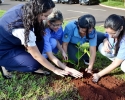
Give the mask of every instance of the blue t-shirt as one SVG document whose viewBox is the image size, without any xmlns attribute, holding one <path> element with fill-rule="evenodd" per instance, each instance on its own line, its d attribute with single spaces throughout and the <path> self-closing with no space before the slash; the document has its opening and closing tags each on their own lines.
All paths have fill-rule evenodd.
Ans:
<svg viewBox="0 0 125 100">
<path fill-rule="evenodd" d="M 92 46 L 96 46 L 97 44 L 97 33 L 93 28 L 93 30 L 90 34 L 89 32 L 89 37 L 92 39 L 87 39 L 86 36 L 82 37 L 79 35 L 79 31 L 77 25 L 76 26 L 75 21 L 70 21 L 72 22 L 69 22 L 66 26 L 64 30 L 64 33 L 62 41 L 64 42 L 68 42 L 76 44 L 78 43 L 82 44 L 89 41 L 89 45 Z"/>
<path fill-rule="evenodd" d="M 53 38 L 57 40 L 62 44 L 62 42 L 63 30 L 61 26 L 58 30 L 57 32 L 56 30 L 56 32 L 50 29 L 51 28 L 46 28 L 45 31 L 46 34 L 44 36 L 44 50 L 42 51 L 47 52 L 52 52 L 52 46 L 51 48 L 50 38 Z"/>
</svg>

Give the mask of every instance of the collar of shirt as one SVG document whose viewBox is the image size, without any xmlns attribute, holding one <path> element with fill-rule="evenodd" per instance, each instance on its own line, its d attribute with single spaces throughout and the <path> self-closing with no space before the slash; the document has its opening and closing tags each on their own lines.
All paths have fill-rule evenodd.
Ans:
<svg viewBox="0 0 125 100">
<path fill-rule="evenodd" d="M 75 27 L 74 32 L 74 36 L 79 38 L 83 38 L 79 35 L 79 31 L 77 27 Z M 93 35 L 95 35 L 96 30 L 94 28 L 90 34 L 89 32 L 89 37 L 93 37 Z M 82 37 L 85 38 L 86 38 L 86 36 Z"/>
<path fill-rule="evenodd" d="M 89 37 L 91 38 L 95 36 L 96 32 L 96 30 L 94 28 L 91 32 L 90 34 L 89 32 Z"/>
<path fill-rule="evenodd" d="M 48 30 L 51 34 L 55 34 L 60 31 L 62 27 L 60 27 L 56 32 L 54 31 L 50 28 L 46 28 L 46 30 Z"/>
<path fill-rule="evenodd" d="M 75 27 L 74 31 L 74 35 L 75 37 L 82 38 L 79 34 L 79 31 L 77 27 Z M 84 38 L 84 37 L 83 36 L 83 38 Z"/>
</svg>

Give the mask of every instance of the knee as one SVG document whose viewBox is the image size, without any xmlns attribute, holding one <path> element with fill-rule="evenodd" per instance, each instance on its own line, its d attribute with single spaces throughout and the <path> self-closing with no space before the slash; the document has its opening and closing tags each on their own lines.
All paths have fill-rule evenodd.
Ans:
<svg viewBox="0 0 125 100">
<path fill-rule="evenodd" d="M 102 43 L 105 38 L 106 38 L 105 34 L 101 32 L 97 32 L 97 42 L 98 44 Z"/>
<path fill-rule="evenodd" d="M 125 60 L 124 60 L 121 65 L 121 69 L 124 73 L 125 71 Z"/>
<path fill-rule="evenodd" d="M 39 69 L 41 65 L 37 62 L 32 63 L 31 65 L 27 66 L 27 68 L 28 72 L 33 72 Z"/>
<path fill-rule="evenodd" d="M 50 38 L 50 41 L 52 49 L 54 49 L 57 45 L 57 40 L 53 38 Z"/>
</svg>

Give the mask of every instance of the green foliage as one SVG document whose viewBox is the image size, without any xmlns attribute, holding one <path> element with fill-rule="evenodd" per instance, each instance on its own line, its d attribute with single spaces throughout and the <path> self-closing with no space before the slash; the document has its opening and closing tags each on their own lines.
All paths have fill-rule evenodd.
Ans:
<svg viewBox="0 0 125 100">
<path fill-rule="evenodd" d="M 68 59 L 70 60 L 65 60 L 63 61 L 71 64 L 72 64 L 76 66 L 76 64 L 74 60 Z"/>
<path fill-rule="evenodd" d="M 83 56 L 83 55 L 87 53 L 90 58 L 90 54 L 88 50 L 88 47 L 83 45 L 82 44 L 81 46 L 79 41 L 76 46 L 78 48 L 78 52 L 75 54 L 77 59 L 78 59 L 78 63 L 76 65 L 75 61 L 69 59 L 69 60 L 63 62 L 67 62 L 70 63 L 74 65 L 75 69 L 79 70 L 81 67 L 79 66 L 80 62 L 80 60 Z"/>
<path fill-rule="evenodd" d="M 83 55 L 87 53 L 90 58 L 90 54 L 87 47 L 83 48 L 78 41 L 76 48 L 77 47 L 78 48 L 78 52 L 76 53 L 76 57 L 78 60 L 78 64 L 74 67 L 78 70 L 81 68 L 79 66 L 80 60 L 83 56 Z"/>
</svg>

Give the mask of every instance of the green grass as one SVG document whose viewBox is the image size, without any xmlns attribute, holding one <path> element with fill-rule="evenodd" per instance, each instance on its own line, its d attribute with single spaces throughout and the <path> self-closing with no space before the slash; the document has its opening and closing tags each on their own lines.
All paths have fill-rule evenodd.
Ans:
<svg viewBox="0 0 125 100">
<path fill-rule="evenodd" d="M 68 98 L 72 99 L 73 98 L 81 98 L 77 95 L 77 91 L 74 87 L 72 83 L 71 85 L 69 81 L 71 80 L 70 77 L 59 79 L 61 80 L 55 79 L 54 78 L 54 74 L 51 75 L 53 76 L 44 77 L 46 76 L 36 76 L 29 73 L 20 73 L 14 72 L 13 75 L 14 75 L 13 79 L 8 80 L 4 80 L 0 74 L 0 100 L 39 100 L 63 100 Z"/>
<path fill-rule="evenodd" d="M 45 76 L 33 75 L 30 73 L 24 73 L 16 72 L 12 72 L 13 76 L 13 78 L 9 80 L 7 80 L 3 79 L 0 72 L 0 100 L 73 100 L 73 98 L 78 98 L 78 100 L 81 100 L 79 95 L 77 94 L 77 90 L 74 86 L 74 85 L 70 83 L 71 79 L 71 77 L 67 77 L 63 78 L 52 73 L 52 75 L 47 77 Z M 103 56 L 98 52 L 97 51 L 96 63 L 95 61 L 94 68 L 102 69 L 107 66 L 111 63 L 111 61 L 107 59 L 107 58 Z M 118 68 L 110 73 L 113 75 L 115 75 L 121 79 L 121 78 L 125 79 L 125 77 L 122 71 Z M 104 28 L 100 26 L 98 26 L 97 25 L 96 30 L 105 32 L 104 31 Z M 85 68 L 87 67 L 81 60 L 80 65 Z M 67 22 L 66 21 L 64 25 L 66 25 Z M 1 10 L 0 12 L 0 13 L 2 17 Z M 85 45 L 88 46 L 88 44 Z M 53 78 L 56 77 L 58 78 Z"/>
<path fill-rule="evenodd" d="M 100 3 L 108 6 L 109 6 L 121 8 L 125 8 L 124 3 L 125 2 L 112 1 L 106 1 L 108 2 L 104 2 Z"/>
<path fill-rule="evenodd" d="M 103 26 L 97 26 L 95 27 L 97 31 L 101 32 L 105 32 L 105 30 Z"/>
<path fill-rule="evenodd" d="M 63 25 L 61 26 L 64 28 L 68 22 L 69 21 L 64 21 Z"/>
<path fill-rule="evenodd" d="M 0 17 L 2 17 L 2 15 L 7 11 L 1 10 L 0 10 Z"/>
</svg>

